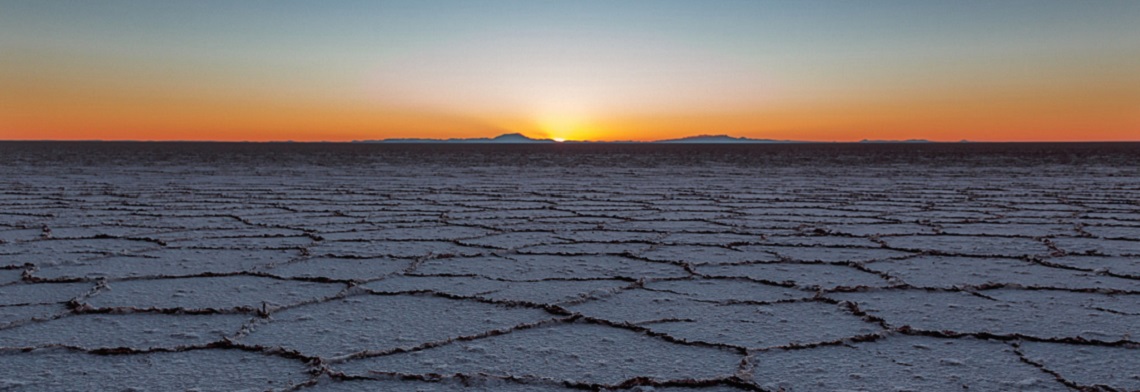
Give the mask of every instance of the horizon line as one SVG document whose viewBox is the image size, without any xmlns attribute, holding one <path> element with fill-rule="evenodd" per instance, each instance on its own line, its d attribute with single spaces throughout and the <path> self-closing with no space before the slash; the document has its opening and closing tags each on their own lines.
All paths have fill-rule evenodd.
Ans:
<svg viewBox="0 0 1140 392">
<path fill-rule="evenodd" d="M 571 145 L 594 144 L 685 144 L 708 145 L 718 144 L 729 145 L 776 145 L 799 144 L 1028 144 L 1041 143 L 1064 144 L 1099 143 L 1140 143 L 1140 139 L 1128 140 L 967 140 L 951 141 L 929 140 L 874 140 L 840 141 L 782 140 L 774 140 L 770 142 L 692 142 L 667 140 L 639 141 L 630 140 L 622 141 L 569 140 L 562 142 L 539 140 L 539 142 L 449 142 L 445 139 L 424 139 L 416 141 L 383 142 L 387 139 L 369 140 L 223 140 L 141 139 L 0 139 L 0 143 L 50 143 L 55 142 L 90 143 L 200 143 L 235 144 L 356 144 L 379 145 L 438 144 L 467 145 Z"/>
</svg>

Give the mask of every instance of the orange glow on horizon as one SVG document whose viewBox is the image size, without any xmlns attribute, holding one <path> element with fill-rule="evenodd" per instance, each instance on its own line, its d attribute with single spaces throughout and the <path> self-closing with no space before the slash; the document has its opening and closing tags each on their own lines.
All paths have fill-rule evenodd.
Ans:
<svg viewBox="0 0 1140 392">
<path fill-rule="evenodd" d="M 858 3 L 839 0 L 796 2 L 774 0 L 640 3 L 596 1 L 562 2 L 420 0 L 367 2 L 329 6 L 301 2 L 280 8 L 247 1 L 216 8 L 193 2 L 16 2 L 4 5 L 0 18 L 0 140 L 281 141 L 344 141 L 398 138 L 483 138 L 517 132 L 532 138 L 573 141 L 648 141 L 708 135 L 803 141 L 925 140 L 938 141 L 1140 141 L 1140 1 L 1053 2 L 1043 7 L 988 1 Z"/>
<path fill-rule="evenodd" d="M 587 107 L 584 98 L 562 108 L 552 104 L 532 113 L 523 107 L 514 110 L 402 105 L 349 96 L 308 95 L 274 90 L 232 91 L 192 87 L 186 81 L 159 88 L 149 84 L 117 84 L 90 77 L 49 75 L 37 78 L 6 77 L 0 68 L 0 140 L 279 141 L 345 141 L 396 138 L 477 138 L 517 132 L 533 138 L 575 141 L 647 141 L 722 134 L 739 137 L 810 141 L 837 141 L 925 139 L 935 141 L 1140 141 L 1140 87 L 1106 81 L 1089 86 L 1068 84 L 961 88 L 874 95 L 832 95 L 734 105 L 697 103 L 690 107 Z"/>
</svg>

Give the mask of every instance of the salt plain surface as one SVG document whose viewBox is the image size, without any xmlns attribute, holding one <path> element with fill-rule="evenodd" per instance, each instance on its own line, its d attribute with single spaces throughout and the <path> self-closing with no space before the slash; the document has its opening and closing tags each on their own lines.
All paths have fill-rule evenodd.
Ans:
<svg viewBox="0 0 1140 392">
<path fill-rule="evenodd" d="M 947 147 L 723 147 L 598 151 L 579 146 L 471 147 L 461 151 L 367 146 L 54 144 L 0 143 L 9 161 L 0 167 L 0 390 L 36 391 L 94 390 L 503 391 L 610 390 L 643 391 L 781 391 L 1140 390 L 1140 174 L 1137 145 L 1103 151 L 1086 145 L 960 151 Z"/>
</svg>

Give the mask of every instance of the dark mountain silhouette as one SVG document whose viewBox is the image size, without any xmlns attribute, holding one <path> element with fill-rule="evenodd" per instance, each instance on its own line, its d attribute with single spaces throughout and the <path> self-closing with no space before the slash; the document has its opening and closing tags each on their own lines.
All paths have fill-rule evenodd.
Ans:
<svg viewBox="0 0 1140 392">
<path fill-rule="evenodd" d="M 756 139 L 741 137 L 734 137 L 726 135 L 699 135 L 688 137 L 656 141 L 654 143 L 689 144 L 713 144 L 736 143 L 801 143 L 796 141 L 768 139 Z"/>
<path fill-rule="evenodd" d="M 497 136 L 493 138 L 462 138 L 440 139 L 409 138 L 399 139 L 390 139 L 362 141 L 364 143 L 490 143 L 513 144 L 544 143 L 556 143 L 552 140 L 548 139 L 533 139 L 518 133 L 510 133 Z"/>
</svg>

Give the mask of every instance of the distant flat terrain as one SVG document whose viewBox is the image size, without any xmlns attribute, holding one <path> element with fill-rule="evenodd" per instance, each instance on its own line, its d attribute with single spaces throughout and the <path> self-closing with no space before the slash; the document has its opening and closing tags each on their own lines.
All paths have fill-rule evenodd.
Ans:
<svg viewBox="0 0 1140 392">
<path fill-rule="evenodd" d="M 1140 164 L 1140 143 L 1021 144 L 501 145 L 0 142 L 0 390 L 259 390 L 554 391 L 559 390 L 768 391 L 1140 390 Z"/>
</svg>

